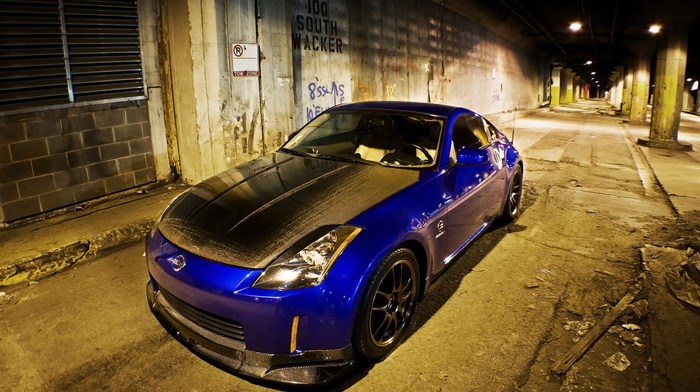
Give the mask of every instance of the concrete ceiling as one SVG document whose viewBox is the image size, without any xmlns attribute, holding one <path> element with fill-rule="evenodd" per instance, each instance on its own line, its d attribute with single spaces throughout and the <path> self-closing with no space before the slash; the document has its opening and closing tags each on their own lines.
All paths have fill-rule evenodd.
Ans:
<svg viewBox="0 0 700 392">
<path fill-rule="evenodd" d="M 492 15 L 502 17 L 506 15 L 521 26 L 520 34 L 540 44 L 551 52 L 553 61 L 571 68 L 582 77 L 590 80 L 594 77 L 605 84 L 616 66 L 629 66 L 633 64 L 634 53 L 643 48 L 653 56 L 656 49 L 656 39 L 670 29 L 688 25 L 688 60 L 686 72 L 687 77 L 700 78 L 700 1 L 696 0 L 479 0 L 456 0 L 434 1 L 468 17 L 477 2 L 482 13 L 485 7 L 492 10 Z M 661 25 L 661 32 L 656 35 L 649 33 L 649 27 L 653 24 Z M 583 27 L 574 33 L 569 27 L 572 22 L 579 22 Z M 595 76 L 591 76 L 591 72 L 596 72 Z M 587 66 L 586 61 L 593 61 Z"/>
</svg>

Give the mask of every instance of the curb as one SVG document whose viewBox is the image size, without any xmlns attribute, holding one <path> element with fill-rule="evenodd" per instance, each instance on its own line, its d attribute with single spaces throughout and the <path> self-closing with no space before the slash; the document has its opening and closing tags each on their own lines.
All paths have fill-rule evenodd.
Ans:
<svg viewBox="0 0 700 392">
<path fill-rule="evenodd" d="M 36 281 L 66 269 L 76 264 L 94 259 L 104 252 L 120 246 L 143 240 L 155 223 L 155 219 L 144 219 L 121 227 L 117 227 L 90 237 L 49 250 L 40 255 L 28 257 L 13 261 L 4 267 L 0 267 L 0 287 Z"/>
</svg>

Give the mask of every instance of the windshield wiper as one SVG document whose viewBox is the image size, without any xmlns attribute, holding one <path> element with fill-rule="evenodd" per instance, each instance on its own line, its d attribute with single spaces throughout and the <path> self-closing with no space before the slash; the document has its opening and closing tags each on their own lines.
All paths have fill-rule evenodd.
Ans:
<svg viewBox="0 0 700 392">
<path fill-rule="evenodd" d="M 333 160 L 337 161 L 353 163 L 369 164 L 368 162 L 348 157 L 334 155 L 322 154 L 313 154 L 313 157 L 323 159 Z"/>
<path fill-rule="evenodd" d="M 308 154 L 298 150 L 287 148 L 281 147 L 278 151 L 294 155 L 298 156 L 307 157 L 310 155 Z"/>
</svg>

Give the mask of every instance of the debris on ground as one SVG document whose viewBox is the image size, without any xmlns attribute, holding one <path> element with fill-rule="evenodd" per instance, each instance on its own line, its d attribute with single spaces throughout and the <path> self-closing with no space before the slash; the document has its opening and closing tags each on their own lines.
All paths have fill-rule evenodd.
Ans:
<svg viewBox="0 0 700 392">
<path fill-rule="evenodd" d="M 572 347 L 567 354 L 552 365 L 551 371 L 556 374 L 565 374 L 577 360 L 606 332 L 615 321 L 621 315 L 626 311 L 629 304 L 632 303 L 641 290 L 636 288 L 625 295 L 610 312 L 605 315 L 602 320 L 593 327 L 590 332 L 586 334 L 583 338 Z"/>
<path fill-rule="evenodd" d="M 687 260 L 682 263 L 679 267 L 667 273 L 666 278 L 666 282 L 670 290 L 676 298 L 686 303 L 695 307 L 700 308 L 700 254 L 696 252 L 690 247 L 686 252 Z"/>
<path fill-rule="evenodd" d="M 641 327 L 635 324 L 627 323 L 629 324 L 622 324 L 622 327 L 627 330 L 634 331 L 641 330 Z"/>
<path fill-rule="evenodd" d="M 632 344 L 639 347 L 644 345 L 640 343 L 641 338 L 637 333 L 618 325 L 613 325 L 608 331 L 608 333 L 617 335 L 621 339 L 624 341 Z"/>
<path fill-rule="evenodd" d="M 649 311 L 649 302 L 645 299 L 641 299 L 643 300 L 636 301 L 629 306 L 628 309 L 633 312 L 636 316 L 636 317 L 641 319 L 647 315 Z"/>
<path fill-rule="evenodd" d="M 618 351 L 610 357 L 606 359 L 605 364 L 614 369 L 618 371 L 623 371 L 627 369 L 631 364 L 627 357 L 623 353 Z"/>
<path fill-rule="evenodd" d="M 589 321 L 581 321 L 573 320 L 571 321 L 567 321 L 562 327 L 567 331 L 572 331 L 576 332 L 576 335 L 581 336 L 585 335 L 593 326 L 593 322 Z"/>
</svg>

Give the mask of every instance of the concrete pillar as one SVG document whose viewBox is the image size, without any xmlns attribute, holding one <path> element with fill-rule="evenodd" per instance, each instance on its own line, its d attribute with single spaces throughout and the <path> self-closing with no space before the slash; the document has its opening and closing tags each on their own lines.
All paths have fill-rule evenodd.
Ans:
<svg viewBox="0 0 700 392">
<path fill-rule="evenodd" d="M 149 120 L 151 132 L 151 139 L 156 176 L 156 180 L 173 179 L 168 177 L 171 173 L 170 157 L 166 130 L 166 118 L 161 76 L 159 69 L 160 58 L 158 51 L 158 45 L 159 29 L 162 29 L 162 22 L 158 19 L 159 9 L 159 4 L 157 0 L 139 0 L 139 27 L 142 43 L 142 57 L 149 98 Z"/>
<path fill-rule="evenodd" d="M 214 173 L 210 159 L 205 159 L 206 151 L 211 149 L 210 141 L 198 132 L 209 127 L 206 109 L 206 95 L 203 77 L 204 73 L 202 35 L 202 9 L 199 1 L 189 0 L 173 0 L 160 3 L 167 8 L 170 57 L 170 74 L 172 85 L 172 97 L 176 138 L 178 142 L 179 156 L 182 178 L 187 182 L 194 183 Z"/>
<path fill-rule="evenodd" d="M 611 105 L 617 110 L 621 110 L 622 100 L 623 102 L 624 78 L 624 73 L 623 75 L 624 68 L 621 66 L 616 66 L 611 79 L 612 84 L 611 93 Z"/>
<path fill-rule="evenodd" d="M 550 100 L 550 106 L 560 106 L 561 81 L 561 71 L 563 67 L 553 67 L 551 73 L 551 77 Z"/>
<path fill-rule="evenodd" d="M 573 100 L 573 77 L 574 75 L 571 69 L 567 68 L 563 68 L 561 71 L 561 77 L 560 104 L 571 103 Z"/>
<path fill-rule="evenodd" d="M 288 0 L 280 2 L 259 1 L 260 20 L 265 22 L 260 24 L 259 33 L 260 50 L 263 54 L 261 62 L 261 101 L 265 103 L 261 105 L 263 127 L 265 138 L 263 146 L 263 152 L 268 153 L 278 148 L 284 141 L 289 134 L 295 130 L 294 114 L 294 97 L 291 31 L 290 5 Z"/>
<path fill-rule="evenodd" d="M 628 116 L 630 115 L 631 102 L 632 96 L 632 87 L 634 76 L 633 71 L 631 67 L 626 67 L 625 70 L 624 82 L 622 103 L 621 108 L 623 115 Z"/>
<path fill-rule="evenodd" d="M 572 69 L 567 68 L 565 69 L 566 73 L 566 84 L 565 99 L 567 103 L 575 102 L 574 101 L 573 95 L 574 91 L 573 87 L 574 85 L 574 78 L 575 74 Z"/>
<path fill-rule="evenodd" d="M 649 92 L 650 70 L 649 72 L 650 66 L 649 54 L 645 52 L 635 54 L 634 71 L 631 94 L 630 117 L 630 122 L 646 122 L 646 117 Z"/>
<path fill-rule="evenodd" d="M 611 86 L 607 98 L 609 105 L 614 108 L 617 104 L 616 100 L 617 94 L 617 81 L 618 77 L 616 71 L 613 71 L 610 76 L 609 81 Z"/>
<path fill-rule="evenodd" d="M 582 85 L 581 78 L 579 75 L 575 75 L 574 78 L 574 85 L 573 98 L 574 102 L 579 101 L 581 98 L 581 90 L 582 92 L 581 85 Z"/>
<path fill-rule="evenodd" d="M 695 101 L 693 96 L 690 90 L 692 81 L 686 81 L 684 84 L 682 103 L 682 111 L 693 111 L 695 107 Z"/>
<path fill-rule="evenodd" d="M 685 82 L 685 72 L 687 57 L 688 27 L 673 25 L 660 35 L 658 43 L 655 80 L 654 81 L 655 88 L 653 100 L 653 107 L 649 138 L 650 143 L 656 144 L 660 143 L 668 147 L 673 144 L 677 144 L 678 132 L 682 102 L 682 95 Z"/>
</svg>

